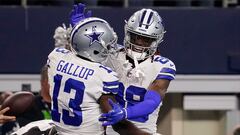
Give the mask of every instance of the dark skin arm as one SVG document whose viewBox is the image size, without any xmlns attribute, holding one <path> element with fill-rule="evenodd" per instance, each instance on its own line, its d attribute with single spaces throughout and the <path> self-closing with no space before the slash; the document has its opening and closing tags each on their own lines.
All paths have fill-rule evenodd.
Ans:
<svg viewBox="0 0 240 135">
<path fill-rule="evenodd" d="M 41 72 L 41 80 L 40 78 L 41 85 L 41 89 L 40 93 L 43 98 L 44 101 L 50 103 L 51 103 L 51 98 L 49 94 L 50 85 L 48 83 L 48 69 L 47 65 L 44 65 L 44 67 L 42 67 Z"/>
<path fill-rule="evenodd" d="M 130 122 L 126 120 L 123 120 L 114 125 L 112 125 L 113 129 L 121 135 L 151 135 L 139 129 Z M 112 109 L 108 102 L 109 97 L 110 98 L 114 101 L 116 101 L 114 97 L 114 95 L 102 95 L 99 100 L 100 105 L 100 109 L 101 108 L 103 113 L 106 113 Z"/>
<path fill-rule="evenodd" d="M 119 134 L 124 135 L 148 135 L 148 133 L 147 133 L 143 131 L 142 131 L 136 127 L 130 122 L 126 120 L 123 120 L 117 123 L 118 124 L 113 125 L 113 129 L 119 133 Z M 148 88 L 150 90 L 156 91 L 160 95 L 162 99 L 164 98 L 167 91 L 168 87 L 170 83 L 170 81 L 169 80 L 161 79 L 159 80 L 154 80 L 150 85 Z M 107 101 L 106 99 L 105 103 Z M 107 103 L 106 103 L 106 104 L 110 105 Z"/>
<path fill-rule="evenodd" d="M 150 85 L 148 88 L 150 90 L 156 91 L 160 95 L 162 99 L 164 98 L 170 83 L 170 81 L 165 79 L 162 79 L 158 80 L 154 80 Z"/>
</svg>

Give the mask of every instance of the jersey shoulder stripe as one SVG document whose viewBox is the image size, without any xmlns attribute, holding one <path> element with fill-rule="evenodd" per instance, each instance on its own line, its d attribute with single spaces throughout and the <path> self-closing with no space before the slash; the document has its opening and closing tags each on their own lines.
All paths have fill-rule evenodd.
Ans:
<svg viewBox="0 0 240 135">
<path fill-rule="evenodd" d="M 117 94 L 118 93 L 119 85 L 119 81 L 115 81 L 111 82 L 103 82 L 103 91 L 109 93 Z"/>
<path fill-rule="evenodd" d="M 160 71 L 159 72 L 156 78 L 157 80 L 160 79 L 165 79 L 170 80 L 170 81 L 175 79 L 176 72 L 176 68 L 174 63 L 169 59 L 165 57 L 158 55 L 156 55 L 155 54 L 154 59 L 153 61 L 158 64 L 156 65 L 158 66 Z"/>
</svg>

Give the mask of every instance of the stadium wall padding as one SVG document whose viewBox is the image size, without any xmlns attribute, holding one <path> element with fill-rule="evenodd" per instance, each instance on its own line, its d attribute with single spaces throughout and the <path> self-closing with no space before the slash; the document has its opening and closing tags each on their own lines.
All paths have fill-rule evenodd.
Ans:
<svg viewBox="0 0 240 135">
<path fill-rule="evenodd" d="M 162 17 L 167 32 L 164 37 L 164 41 L 160 46 L 160 51 L 162 55 L 169 58 L 176 64 L 177 70 L 177 74 L 240 74 L 240 69 L 239 65 L 240 61 L 240 9 L 222 9 L 218 8 L 208 9 L 156 9 Z M 0 62 L 0 74 L 39 74 L 41 68 L 46 62 L 47 56 L 54 47 L 54 43 L 53 36 L 55 28 L 63 23 L 69 24 L 69 14 L 72 8 L 68 7 L 29 7 L 25 8 L 16 6 L 14 7 L 0 7 Z M 94 16 L 100 17 L 108 21 L 118 34 L 119 38 L 119 44 L 122 44 L 124 33 L 124 20 L 128 19 L 132 13 L 139 9 L 135 8 L 121 8 L 100 7 L 96 8 L 92 8 Z"/>
</svg>

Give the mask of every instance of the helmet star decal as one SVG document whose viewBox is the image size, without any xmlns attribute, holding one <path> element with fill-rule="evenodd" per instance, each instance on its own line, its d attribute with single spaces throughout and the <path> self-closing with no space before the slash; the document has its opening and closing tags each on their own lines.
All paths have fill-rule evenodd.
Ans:
<svg viewBox="0 0 240 135">
<path fill-rule="evenodd" d="M 100 40 L 101 36 L 105 33 L 103 32 L 96 32 L 96 31 L 94 28 L 92 29 L 93 33 L 87 34 L 84 35 L 86 36 L 90 39 L 90 43 L 89 46 L 90 46 L 95 42 L 99 42 L 97 43 L 101 44 Z"/>
</svg>

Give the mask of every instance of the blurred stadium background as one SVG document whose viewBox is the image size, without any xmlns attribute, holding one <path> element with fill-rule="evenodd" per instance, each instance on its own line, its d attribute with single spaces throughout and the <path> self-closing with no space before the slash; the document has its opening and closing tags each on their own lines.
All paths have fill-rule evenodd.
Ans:
<svg viewBox="0 0 240 135">
<path fill-rule="evenodd" d="M 107 20 L 112 25 L 119 36 L 119 43 L 122 44 L 124 33 L 124 20 L 128 18 L 138 9 L 145 7 L 157 10 L 163 19 L 167 33 L 165 34 L 164 41 L 160 47 L 161 54 L 169 58 L 175 62 L 177 69 L 176 80 L 172 82 L 160 113 L 159 112 L 158 131 L 164 135 L 231 135 L 233 128 L 240 124 L 239 98 L 240 88 L 240 0 L 74 0 L 0 0 L 0 87 L 0 92 L 9 91 L 13 91 L 30 90 L 37 93 L 40 89 L 40 70 L 46 61 L 48 53 L 54 48 L 53 36 L 55 28 L 63 23 L 69 24 L 68 16 L 73 4 L 80 2 L 85 3 L 89 9 L 93 10 L 93 16 L 97 16 Z"/>
</svg>

